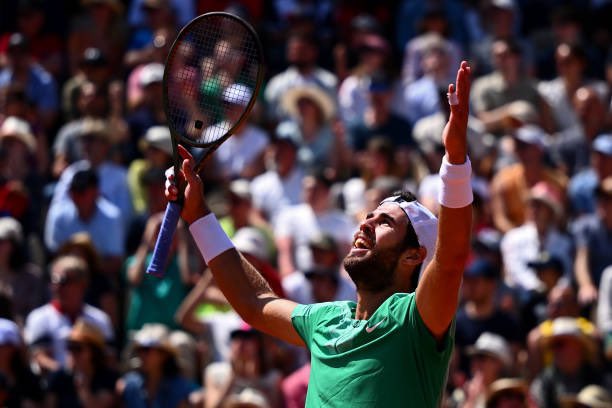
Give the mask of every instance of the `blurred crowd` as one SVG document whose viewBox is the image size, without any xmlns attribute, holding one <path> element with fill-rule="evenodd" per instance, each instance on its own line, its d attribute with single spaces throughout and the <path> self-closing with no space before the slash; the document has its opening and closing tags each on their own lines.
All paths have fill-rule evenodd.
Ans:
<svg viewBox="0 0 612 408">
<path fill-rule="evenodd" d="M 202 173 L 210 205 L 238 250 L 259 269 L 278 294 L 302 303 L 355 299 L 355 288 L 340 265 L 362 218 L 396 189 L 409 189 L 435 214 L 438 210 L 439 168 L 444 152 L 441 135 L 449 114 L 446 93 L 461 60 L 468 60 L 473 72 L 468 140 L 473 169 L 474 215 L 472 254 L 465 271 L 443 407 L 612 407 L 612 2 L 604 0 L 269 0 L 20 0 L 4 1 L 0 15 L 0 407 L 303 407 L 309 374 L 308 351 L 286 345 L 251 328 L 233 311 L 201 259 L 185 225 L 178 226 L 163 279 L 145 274 L 165 210 L 164 172 L 172 163 L 172 146 L 162 101 L 165 58 L 180 28 L 199 13 L 226 10 L 252 23 L 262 40 L 266 63 L 265 83 L 248 121 L 208 159 Z M 241 101 L 226 100 L 227 113 L 240 108 Z"/>
</svg>

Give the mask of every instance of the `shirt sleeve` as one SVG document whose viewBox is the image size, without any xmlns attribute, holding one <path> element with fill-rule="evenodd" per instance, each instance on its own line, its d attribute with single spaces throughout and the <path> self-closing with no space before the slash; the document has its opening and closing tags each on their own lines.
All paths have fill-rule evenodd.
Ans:
<svg viewBox="0 0 612 408">
<path fill-rule="evenodd" d="M 406 318 L 406 323 L 416 335 L 410 337 L 416 344 L 418 350 L 422 351 L 424 356 L 435 359 L 441 362 L 447 361 L 451 353 L 454 342 L 455 324 L 454 318 L 443 339 L 439 341 L 433 336 L 423 321 L 418 309 L 416 302 L 416 296 L 412 295 L 407 298 L 408 304 L 408 308 Z"/>
<path fill-rule="evenodd" d="M 328 312 L 336 307 L 333 302 L 331 303 L 299 304 L 294 308 L 291 316 L 293 325 L 307 347 L 310 348 L 312 341 L 313 334 L 321 320 L 321 317 L 327 315 Z"/>
</svg>

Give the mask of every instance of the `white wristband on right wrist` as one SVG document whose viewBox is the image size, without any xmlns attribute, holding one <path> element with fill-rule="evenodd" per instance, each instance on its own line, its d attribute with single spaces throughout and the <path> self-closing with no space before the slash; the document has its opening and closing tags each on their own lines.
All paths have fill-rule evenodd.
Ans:
<svg viewBox="0 0 612 408">
<path fill-rule="evenodd" d="M 448 208 L 462 208 L 472 203 L 473 199 L 473 195 L 471 183 L 471 163 L 468 156 L 466 162 L 460 165 L 450 164 L 444 155 L 440 169 L 441 186 L 438 198 L 440 204 Z"/>
<path fill-rule="evenodd" d="M 193 222 L 189 227 L 191 233 L 197 246 L 201 253 L 204 260 L 207 264 L 214 258 L 224 252 L 234 247 L 232 242 L 220 225 L 218 221 L 213 213 L 210 213 L 205 216 Z"/>
</svg>

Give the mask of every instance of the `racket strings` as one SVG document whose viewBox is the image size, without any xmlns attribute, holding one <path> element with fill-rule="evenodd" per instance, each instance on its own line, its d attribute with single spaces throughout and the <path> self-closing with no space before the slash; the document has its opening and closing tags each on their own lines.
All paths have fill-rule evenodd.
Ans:
<svg viewBox="0 0 612 408">
<path fill-rule="evenodd" d="M 166 64 L 166 78 L 167 118 L 169 126 L 180 136 L 196 144 L 204 145 L 211 144 L 223 137 L 239 123 L 253 97 L 253 93 L 257 86 L 259 70 L 262 63 L 259 45 L 253 33 L 238 20 L 224 15 L 203 16 L 191 23 L 180 35 L 172 49 Z"/>
</svg>

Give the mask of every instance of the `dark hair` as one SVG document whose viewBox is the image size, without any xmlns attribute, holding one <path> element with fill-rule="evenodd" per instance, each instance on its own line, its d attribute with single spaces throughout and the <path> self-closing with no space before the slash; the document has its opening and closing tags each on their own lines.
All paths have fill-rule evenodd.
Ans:
<svg viewBox="0 0 612 408">
<path fill-rule="evenodd" d="M 409 248 L 418 248 L 421 246 L 419 242 L 418 237 L 410 221 L 406 234 L 404 238 L 404 249 Z M 408 202 L 412 202 L 417 200 L 415 195 L 408 191 L 403 190 L 399 190 L 392 193 L 392 196 L 398 196 L 404 201 Z"/>
<path fill-rule="evenodd" d="M 84 169 L 76 172 L 74 175 L 70 184 L 70 192 L 82 192 L 90 188 L 97 188 L 99 185 L 99 179 L 97 174 L 95 170 L 91 169 Z"/>
</svg>

